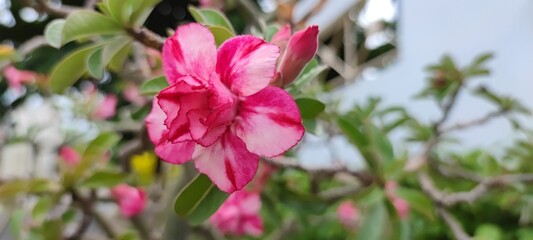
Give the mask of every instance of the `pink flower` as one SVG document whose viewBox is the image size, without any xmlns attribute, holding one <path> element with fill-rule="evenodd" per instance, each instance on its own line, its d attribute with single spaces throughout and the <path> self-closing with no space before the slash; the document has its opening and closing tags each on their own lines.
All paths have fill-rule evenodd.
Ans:
<svg viewBox="0 0 533 240">
<path fill-rule="evenodd" d="M 14 67 L 15 66 L 9 65 L 4 70 L 4 75 L 6 78 L 8 82 L 9 87 L 19 92 L 22 90 L 22 84 L 25 83 L 29 83 L 35 81 L 37 77 L 37 73 L 31 71 L 19 70 Z"/>
<path fill-rule="evenodd" d="M 115 115 L 117 103 L 118 101 L 117 97 L 114 95 L 110 94 L 105 96 L 103 100 L 97 107 L 93 113 L 93 117 L 94 119 L 103 120 L 107 119 Z"/>
<path fill-rule="evenodd" d="M 341 224 L 347 228 L 355 228 L 359 219 L 359 211 L 351 201 L 343 201 L 339 206 L 337 210 L 337 217 L 338 217 Z"/>
<path fill-rule="evenodd" d="M 125 88 L 123 93 L 124 99 L 132 103 L 137 106 L 143 106 L 147 101 L 147 99 L 143 96 L 140 93 L 138 87 L 132 84 L 128 84 Z"/>
<path fill-rule="evenodd" d="M 66 164 L 70 166 L 74 166 L 78 164 L 81 160 L 81 156 L 80 155 L 75 149 L 70 146 L 64 146 L 60 148 L 59 153 L 60 159 L 62 159 Z"/>
<path fill-rule="evenodd" d="M 391 181 L 387 181 L 385 185 L 385 191 L 386 195 L 392 203 L 394 206 L 397 212 L 400 219 L 405 219 L 409 214 L 410 208 L 409 203 L 402 198 L 398 197 L 396 193 L 396 190 L 398 186 L 397 182 Z"/>
<path fill-rule="evenodd" d="M 285 51 L 285 49 L 290 39 L 292 34 L 291 32 L 291 28 L 289 24 L 287 24 L 279 29 L 273 36 L 270 42 L 275 45 L 279 47 L 280 47 L 280 52 L 282 56 Z"/>
<path fill-rule="evenodd" d="M 217 51 L 213 35 L 208 29 L 199 24 L 192 23 L 179 27 L 173 36 L 166 40 L 163 50 L 163 67 L 167 80 L 172 85 L 163 90 L 154 98 L 152 111 L 145 120 L 150 138 L 156 146 L 155 151 L 159 157 L 168 162 L 176 164 L 182 164 L 192 159 L 200 172 L 205 174 L 222 190 L 230 193 L 243 188 L 255 175 L 258 167 L 259 155 L 269 157 L 279 156 L 297 144 L 302 137 L 304 132 L 299 111 L 293 99 L 286 91 L 269 85 L 275 72 L 276 62 L 279 55 L 279 48 L 251 35 L 238 36 L 225 41 Z"/>
<path fill-rule="evenodd" d="M 117 202 L 120 208 L 121 213 L 126 217 L 131 217 L 140 214 L 144 210 L 147 201 L 147 197 L 145 191 L 141 189 L 130 186 L 126 184 L 120 184 L 111 189 L 112 196 Z"/>
<path fill-rule="evenodd" d="M 408 203 L 403 199 L 398 197 L 394 197 L 393 199 L 392 197 L 392 202 L 395 208 L 400 219 L 406 219 L 408 216 L 410 211 L 410 207 Z"/>
<path fill-rule="evenodd" d="M 263 224 L 259 213 L 261 206 L 260 195 L 256 192 L 247 192 L 243 190 L 232 193 L 209 220 L 222 233 L 236 236 L 249 235 L 257 237 L 263 233 Z"/>
<path fill-rule="evenodd" d="M 318 26 L 314 25 L 302 30 L 298 31 L 289 39 L 279 65 L 279 71 L 282 82 L 282 87 L 294 81 L 299 74 L 308 62 L 313 59 L 318 49 L 318 35 L 319 31 Z M 283 43 L 287 37 L 287 33 L 290 33 L 290 28 L 288 25 L 280 29 L 273 37 L 272 43 L 281 45 L 283 50 Z"/>
</svg>

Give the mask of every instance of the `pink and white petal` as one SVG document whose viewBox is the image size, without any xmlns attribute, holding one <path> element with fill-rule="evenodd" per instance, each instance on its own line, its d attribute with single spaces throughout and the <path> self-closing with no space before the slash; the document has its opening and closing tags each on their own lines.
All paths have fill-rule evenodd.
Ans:
<svg viewBox="0 0 533 240">
<path fill-rule="evenodd" d="M 194 23 L 178 26 L 174 35 L 166 40 L 162 51 L 163 69 L 167 78 L 167 81 L 171 84 L 181 81 L 189 82 L 191 84 L 208 81 L 211 74 L 215 69 L 216 61 L 216 47 L 213 35 L 207 28 L 200 24 Z M 192 78 L 182 78 L 189 75 Z"/>
<path fill-rule="evenodd" d="M 244 215 L 255 215 L 259 213 L 261 207 L 261 203 L 260 196 L 258 192 L 247 192 L 247 195 L 240 201 L 239 206 L 241 206 L 241 211 L 242 211 Z"/>
<path fill-rule="evenodd" d="M 239 96 L 248 96 L 256 93 L 266 87 L 270 82 L 275 73 L 277 60 L 279 56 L 279 47 L 276 46 L 256 37 L 247 35 L 232 38 L 223 43 L 218 50 L 216 70 L 222 82 L 235 94 Z"/>
<path fill-rule="evenodd" d="M 245 234 L 257 237 L 261 236 L 263 233 L 263 224 L 261 219 L 259 215 L 255 215 L 247 218 L 242 224 L 242 229 Z"/>
<path fill-rule="evenodd" d="M 177 143 L 173 143 L 166 140 L 156 145 L 155 149 L 155 153 L 163 160 L 169 163 L 176 164 L 182 164 L 192 159 L 193 153 L 195 149 L 196 143 L 193 141 L 185 141 Z"/>
<path fill-rule="evenodd" d="M 203 149 L 201 153 L 194 159 L 196 168 L 202 173 L 206 174 L 217 187 L 221 190 L 230 193 L 241 189 L 253 179 L 257 171 L 259 159 L 257 155 L 250 153 L 243 142 L 229 131 L 226 131 L 219 141 L 208 147 Z"/>
<path fill-rule="evenodd" d="M 168 130 L 164 122 L 167 117 L 165 113 L 161 108 L 158 103 L 158 99 L 156 95 L 153 100 L 152 105 L 152 110 L 145 119 L 145 123 L 147 127 L 148 136 L 153 143 L 156 144 L 160 143 L 163 136 Z"/>
<path fill-rule="evenodd" d="M 251 152 L 262 156 L 271 157 L 278 156 L 296 145 L 301 139 L 304 133 L 304 129 L 299 110 L 295 102 L 287 92 L 277 87 L 268 87 L 256 94 L 248 97 L 241 103 L 241 109 L 233 125 L 233 130 L 237 136 L 245 142 L 247 149 Z"/>
</svg>

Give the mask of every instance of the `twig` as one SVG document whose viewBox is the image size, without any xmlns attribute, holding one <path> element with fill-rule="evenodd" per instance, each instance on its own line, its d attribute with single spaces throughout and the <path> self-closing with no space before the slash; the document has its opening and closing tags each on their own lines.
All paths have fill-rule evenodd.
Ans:
<svg viewBox="0 0 533 240">
<path fill-rule="evenodd" d="M 44 37 L 42 36 L 36 36 L 32 38 L 23 43 L 18 47 L 18 51 L 22 56 L 26 56 L 27 55 L 34 50 L 47 45 L 47 43 Z"/>
<path fill-rule="evenodd" d="M 141 28 L 128 28 L 126 29 L 129 34 L 135 39 L 140 42 L 147 47 L 149 47 L 161 51 L 163 47 L 164 41 L 164 39 L 160 36 L 144 27 L 139 27 Z"/>
<path fill-rule="evenodd" d="M 450 228 L 454 236 L 457 240 L 468 240 L 472 239 L 463 229 L 461 225 L 455 217 L 448 212 L 448 211 L 441 207 L 440 206 L 437 210 L 439 214 Z"/>
<path fill-rule="evenodd" d="M 108 221 L 95 210 L 93 204 L 92 199 L 87 199 L 80 195 L 77 191 L 73 190 L 71 190 L 72 197 L 74 201 L 80 204 L 80 207 L 82 211 L 85 215 L 88 215 L 92 216 L 99 225 L 101 228 L 109 238 L 116 239 L 117 235 L 112 228 Z"/>
<path fill-rule="evenodd" d="M 267 158 L 261 158 L 262 160 L 271 165 L 282 168 L 291 168 L 300 170 L 308 172 L 312 174 L 324 174 L 328 175 L 340 173 L 346 173 L 356 177 L 360 181 L 363 186 L 367 186 L 371 184 L 376 181 L 375 177 L 370 173 L 366 171 L 353 171 L 349 170 L 345 167 L 341 167 L 324 169 L 308 169 L 300 165 L 297 159 L 295 158 L 284 157 L 282 160 L 279 160 Z"/>
<path fill-rule="evenodd" d="M 458 123 L 454 125 L 448 127 L 441 130 L 439 131 L 446 133 L 454 131 L 461 130 L 472 127 L 482 125 L 497 117 L 501 116 L 507 113 L 509 111 L 504 110 L 500 110 L 498 111 L 490 112 L 485 116 L 481 118 L 462 123 Z"/>
<path fill-rule="evenodd" d="M 51 15 L 53 15 L 57 17 L 65 17 L 71 13 L 82 8 L 66 5 L 54 6 L 54 4 L 51 4 L 50 1 L 46 0 L 35 0 L 35 1 L 41 9 L 37 9 L 45 12 Z"/>
<path fill-rule="evenodd" d="M 144 239 L 148 240 L 152 239 L 150 231 L 147 227 L 146 225 L 143 221 L 141 217 L 138 216 L 134 216 L 130 218 L 130 219 L 132 223 L 138 231 L 142 239 Z"/>
</svg>

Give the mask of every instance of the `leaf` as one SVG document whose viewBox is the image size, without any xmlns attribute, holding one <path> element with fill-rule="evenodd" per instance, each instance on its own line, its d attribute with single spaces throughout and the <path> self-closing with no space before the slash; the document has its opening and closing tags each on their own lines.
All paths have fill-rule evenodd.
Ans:
<svg viewBox="0 0 533 240">
<path fill-rule="evenodd" d="M 102 170 L 100 171 L 96 171 L 81 184 L 82 186 L 90 188 L 107 188 L 112 187 L 121 183 L 126 182 L 128 176 L 125 173 L 117 171 L 107 170 Z"/>
<path fill-rule="evenodd" d="M 269 42 L 271 41 L 273 36 L 279 31 L 280 27 L 278 24 L 270 24 L 272 25 L 268 25 L 263 34 L 264 34 L 265 38 L 265 41 Z M 317 61 L 314 59 L 313 59 L 313 60 Z"/>
<path fill-rule="evenodd" d="M 387 214 L 386 209 L 383 202 L 379 202 L 371 207 L 368 213 L 365 217 L 357 234 L 357 239 L 364 240 L 379 240 L 384 239 L 386 220 L 387 222 Z"/>
<path fill-rule="evenodd" d="M 317 60 L 313 59 L 308 63 L 300 73 L 296 79 L 291 85 L 291 92 L 298 91 L 318 76 L 324 71 L 329 68 L 328 66 L 324 65 L 319 65 Z"/>
<path fill-rule="evenodd" d="M 46 221 L 43 224 L 43 229 L 42 234 L 45 240 L 52 240 L 63 239 L 62 232 L 63 228 L 62 223 L 60 219 L 56 219 L 52 220 Z"/>
<path fill-rule="evenodd" d="M 174 210 L 177 215 L 188 219 L 191 224 L 196 225 L 202 223 L 214 213 L 225 200 L 228 196 L 228 194 L 219 190 L 205 174 L 200 174 L 195 178 L 177 195 L 174 205 Z"/>
<path fill-rule="evenodd" d="M 96 161 L 97 161 L 108 151 L 120 140 L 120 136 L 113 132 L 103 132 L 89 143 L 82 156 L 81 162 L 77 165 L 75 170 L 73 172 L 73 176 L 74 180 L 81 178 L 84 174 L 92 165 Z M 69 183 L 68 185 L 73 183 Z"/>
<path fill-rule="evenodd" d="M 97 50 L 90 54 L 88 58 L 87 59 L 87 63 L 88 73 L 93 77 L 97 79 L 101 79 L 103 76 L 103 72 L 104 68 L 102 60 L 102 49 L 97 49 Z"/>
<path fill-rule="evenodd" d="M 131 14 L 130 19 L 130 23 L 131 23 L 135 26 L 142 26 L 152 11 L 153 9 L 161 0 L 142 0 L 142 2 L 136 10 Z"/>
<path fill-rule="evenodd" d="M 295 100 L 296 103 L 300 111 L 302 118 L 306 118 L 310 119 L 315 118 L 322 112 L 323 112 L 325 108 L 325 104 L 321 102 L 318 100 L 310 98 L 300 98 Z"/>
<path fill-rule="evenodd" d="M 152 79 L 144 83 L 140 88 L 140 93 L 143 95 L 155 95 L 158 93 L 163 89 L 169 86 L 169 85 L 165 77 L 166 76 L 161 76 Z"/>
<path fill-rule="evenodd" d="M 235 31 L 231 23 L 227 17 L 222 13 L 218 10 L 205 8 L 201 9 L 195 7 L 191 5 L 188 9 L 194 19 L 199 23 L 211 26 L 217 26 L 225 28 L 235 35 Z"/>
<path fill-rule="evenodd" d="M 427 218 L 432 221 L 436 219 L 435 217 L 434 208 L 432 201 L 424 194 L 418 190 L 400 187 L 396 191 L 397 196 L 404 199 L 408 202 L 410 207 L 415 211 L 419 213 Z"/>
<path fill-rule="evenodd" d="M 225 28 L 216 26 L 211 26 L 207 28 L 212 32 L 212 33 L 215 39 L 217 46 L 219 46 L 228 39 L 234 36 L 230 31 Z"/>
<path fill-rule="evenodd" d="M 49 211 L 52 206 L 52 200 L 51 198 L 46 196 L 42 196 L 37 202 L 33 208 L 32 211 L 32 216 L 33 220 L 38 221 L 42 221 Z"/>
<path fill-rule="evenodd" d="M 478 226 L 475 231 L 475 234 L 473 240 L 498 240 L 502 239 L 503 235 L 502 231 L 498 226 L 491 224 L 485 224 Z"/>
<path fill-rule="evenodd" d="M 86 10 L 79 10 L 72 13 L 68 16 L 64 25 L 63 30 L 62 44 L 75 40 L 89 37 L 97 35 L 103 35 L 116 34 L 123 33 L 123 30 L 119 23 L 108 17 L 98 13 L 94 11 Z"/>
<path fill-rule="evenodd" d="M 20 193 L 21 193 L 25 192 L 27 188 L 28 182 L 23 180 L 14 180 L 16 181 L 11 181 L 0 185 L 0 198 L 12 197 Z"/>
<path fill-rule="evenodd" d="M 79 78 L 83 76 L 87 69 L 86 63 L 89 55 L 102 46 L 98 45 L 91 45 L 91 46 L 80 49 L 73 52 L 68 55 L 61 60 L 53 69 L 50 75 L 50 80 L 51 88 L 53 92 L 60 93 L 68 87 L 73 85 Z"/>
<path fill-rule="evenodd" d="M 120 71 L 130 51 L 132 40 L 129 36 L 120 36 L 113 39 L 107 44 L 103 48 L 102 60 L 105 65 L 109 65 L 109 68 L 116 72 Z"/>
<path fill-rule="evenodd" d="M 66 21 L 63 19 L 58 19 L 51 21 L 46 27 L 44 31 L 44 33 L 45 39 L 49 45 L 55 48 L 60 48 L 62 45 L 62 34 L 64 26 Z"/>
</svg>

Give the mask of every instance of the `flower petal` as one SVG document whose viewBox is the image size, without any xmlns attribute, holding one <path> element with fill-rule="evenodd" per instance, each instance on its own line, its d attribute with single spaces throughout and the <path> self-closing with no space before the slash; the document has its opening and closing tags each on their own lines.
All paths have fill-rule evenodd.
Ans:
<svg viewBox="0 0 533 240">
<path fill-rule="evenodd" d="M 258 166 L 259 159 L 257 155 L 250 153 L 243 142 L 230 131 L 227 131 L 219 140 L 209 147 L 202 149 L 200 154 L 194 159 L 196 168 L 202 173 L 206 174 L 220 190 L 230 193 L 241 189 L 252 180 L 256 173 Z"/>
<path fill-rule="evenodd" d="M 153 99 L 152 110 L 145 120 L 149 137 L 151 141 L 155 144 L 155 153 L 162 159 L 167 162 L 175 164 L 181 164 L 191 159 L 196 145 L 194 142 L 190 141 L 175 143 L 168 141 L 168 131 L 169 131 L 164 123 L 166 116 L 165 112 L 163 111 L 158 103 L 158 99 L 157 97 Z"/>
<path fill-rule="evenodd" d="M 238 116 L 233 126 L 235 134 L 246 143 L 246 147 L 250 152 L 267 157 L 271 157 L 279 155 L 296 145 L 301 139 L 304 133 L 304 129 L 299 111 L 295 102 L 289 94 L 280 88 L 274 87 L 268 87 L 256 94 L 248 97 L 241 103 L 241 108 Z"/>
<path fill-rule="evenodd" d="M 173 84 L 180 81 L 184 81 L 192 84 L 196 84 L 208 81 L 210 75 L 214 72 L 216 63 L 216 47 L 213 35 L 207 28 L 200 24 L 194 23 L 190 23 L 177 28 L 175 34 L 166 40 L 162 50 L 163 65 L 163 69 L 169 83 Z M 191 76 L 188 78 L 183 78 L 186 76 Z"/>
<path fill-rule="evenodd" d="M 286 85 L 294 81 L 301 71 L 309 61 L 313 58 L 317 51 L 318 47 L 318 35 L 319 31 L 318 26 L 314 25 L 302 30 L 296 32 L 289 40 L 279 66 L 279 70 L 283 78 L 283 85 Z"/>
<path fill-rule="evenodd" d="M 216 70 L 219 75 L 222 82 L 235 94 L 241 96 L 248 96 L 254 94 L 267 86 L 275 73 L 276 67 L 276 62 L 279 56 L 279 47 L 278 47 L 254 36 L 246 35 L 232 38 L 223 43 L 219 49 L 217 56 L 217 63 Z"/>
</svg>

